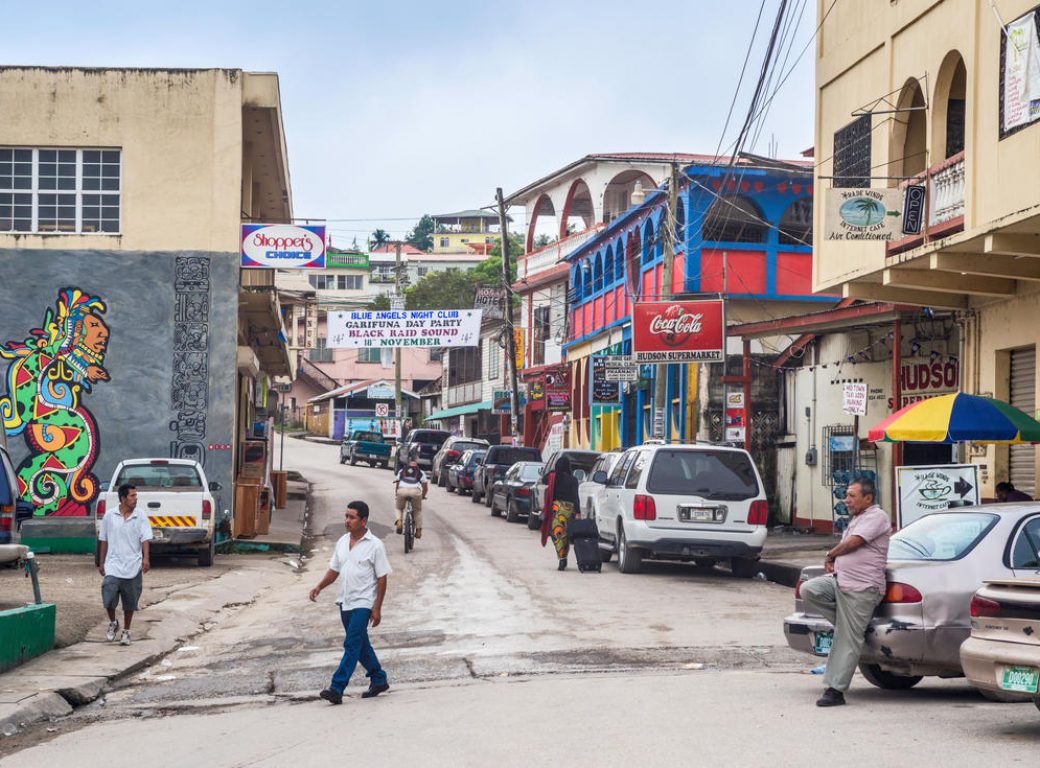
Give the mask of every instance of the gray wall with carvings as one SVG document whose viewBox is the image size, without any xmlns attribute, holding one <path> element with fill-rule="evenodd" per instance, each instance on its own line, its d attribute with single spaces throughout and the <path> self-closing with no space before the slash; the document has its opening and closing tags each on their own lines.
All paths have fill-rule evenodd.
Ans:
<svg viewBox="0 0 1040 768">
<path fill-rule="evenodd" d="M 103 252 L 80 250 L 0 250 L 0 344 L 27 339 L 30 329 L 41 327 L 46 310 L 55 306 L 61 288 L 74 287 L 101 298 L 108 306 L 103 318 L 111 331 L 103 364 L 111 380 L 99 382 L 81 400 L 97 421 L 101 448 L 93 470 L 99 481 L 108 481 L 117 463 L 124 458 L 184 456 L 202 460 L 208 477 L 223 485 L 217 502 L 228 509 L 232 502 L 232 451 L 223 447 L 232 444 L 234 431 L 239 264 L 237 254 L 186 252 Z M 18 463 L 28 452 L 22 436 L 8 437 L 13 459 Z M 8 361 L 0 359 L 0 394 L 6 394 Z"/>
</svg>

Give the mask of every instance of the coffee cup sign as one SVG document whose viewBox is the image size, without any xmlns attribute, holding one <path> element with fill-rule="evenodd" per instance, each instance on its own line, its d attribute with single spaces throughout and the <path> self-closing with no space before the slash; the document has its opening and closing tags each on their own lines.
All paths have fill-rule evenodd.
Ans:
<svg viewBox="0 0 1040 768">
<path fill-rule="evenodd" d="M 848 382 L 843 384 L 842 405 L 843 412 L 848 415 L 861 416 L 866 415 L 866 411 L 868 394 L 868 387 L 866 383 L 862 382 Z"/>
</svg>

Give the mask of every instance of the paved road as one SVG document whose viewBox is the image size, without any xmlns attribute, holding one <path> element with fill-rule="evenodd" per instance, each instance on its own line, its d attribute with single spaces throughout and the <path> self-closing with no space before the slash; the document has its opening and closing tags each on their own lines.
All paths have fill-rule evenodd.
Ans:
<svg viewBox="0 0 1040 768">
<path fill-rule="evenodd" d="M 956 765 L 975 764 L 981 754 L 998 756 L 1007 764 L 1033 764 L 1040 714 L 1030 705 L 997 705 L 984 702 L 961 681 L 927 681 L 909 693 L 882 692 L 857 679 L 844 709 L 823 711 L 811 705 L 821 686 L 805 672 L 816 662 L 786 649 L 780 622 L 791 606 L 791 590 L 762 581 L 739 581 L 722 572 L 700 573 L 686 566 L 648 564 L 643 575 L 622 575 L 610 564 L 600 573 L 556 572 L 554 556 L 526 526 L 491 517 L 486 507 L 432 488 L 424 537 L 408 557 L 393 529 L 391 472 L 337 464 L 337 447 L 289 440 L 285 466 L 298 469 L 313 483 L 308 525 L 313 551 L 306 568 L 261 602 L 232 612 L 214 627 L 54 729 L 49 742 L 18 753 L 14 766 L 52 765 L 74 745 L 84 765 L 107 764 L 112 744 L 148 745 L 149 763 L 161 765 L 203 760 L 211 765 L 331 765 L 361 755 L 385 765 L 414 765 L 416 754 L 432 765 L 559 764 L 560 760 L 605 765 L 661 763 L 695 755 L 739 759 L 742 765 L 794 765 L 799 750 L 842 751 L 846 765 L 909 765 L 911 756 Z M 373 642 L 391 678 L 392 693 L 371 702 L 352 698 L 340 709 L 312 700 L 336 664 L 342 634 L 329 589 L 315 606 L 305 596 L 323 572 L 348 500 L 362 498 L 372 506 L 371 529 L 387 542 L 393 568 L 382 626 L 373 632 Z M 351 717 L 356 707 L 364 707 L 363 733 Z M 349 691 L 355 697 L 367 680 L 360 676 Z M 349 744 L 341 729 L 351 723 Z"/>
</svg>

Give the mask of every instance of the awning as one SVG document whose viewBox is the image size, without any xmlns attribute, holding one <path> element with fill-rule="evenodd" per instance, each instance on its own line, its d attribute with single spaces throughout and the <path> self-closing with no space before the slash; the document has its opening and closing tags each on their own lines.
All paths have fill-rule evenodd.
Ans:
<svg viewBox="0 0 1040 768">
<path fill-rule="evenodd" d="M 474 413 L 483 410 L 491 410 L 493 404 L 491 400 L 478 403 L 474 403 L 455 407 L 435 412 L 425 418 L 426 421 L 439 420 L 456 416 Z"/>
</svg>

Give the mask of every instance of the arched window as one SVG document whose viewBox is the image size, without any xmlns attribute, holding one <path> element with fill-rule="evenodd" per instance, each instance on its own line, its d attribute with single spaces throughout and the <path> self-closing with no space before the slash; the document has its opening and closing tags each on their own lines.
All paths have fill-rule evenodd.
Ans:
<svg viewBox="0 0 1040 768">
<path fill-rule="evenodd" d="M 599 293 L 602 289 L 604 284 L 603 281 L 603 254 L 597 253 L 594 258 L 593 263 L 593 293 Z"/>
<path fill-rule="evenodd" d="M 925 98 L 919 82 L 915 77 L 906 82 L 897 103 L 897 108 L 902 111 L 893 123 L 889 148 L 890 160 L 885 173 L 891 176 L 914 177 L 924 172 L 927 166 L 927 116 Z M 889 183 L 894 187 L 898 180 L 892 179 Z"/>
<path fill-rule="evenodd" d="M 803 198 L 796 201 L 789 206 L 782 216 L 779 223 L 779 245 L 797 245 L 812 246 L 813 202 L 811 198 Z"/>
<path fill-rule="evenodd" d="M 604 253 L 604 286 L 608 287 L 612 285 L 616 279 L 615 274 L 615 266 L 612 246 L 608 245 Z"/>
<path fill-rule="evenodd" d="M 650 220 L 647 220 L 643 233 L 643 247 L 642 260 L 643 264 L 649 264 L 654 258 L 656 254 L 656 241 L 653 224 Z"/>
<path fill-rule="evenodd" d="M 725 196 L 716 199 L 708 211 L 704 224 L 703 237 L 705 241 L 739 242 L 746 243 L 764 243 L 767 237 L 768 227 L 761 212 L 751 200 L 742 196 Z"/>
<path fill-rule="evenodd" d="M 588 260 L 586 259 L 581 262 L 581 269 L 582 275 L 581 279 L 582 285 L 582 298 L 589 298 L 593 292 L 593 284 L 590 264 Z"/>
<path fill-rule="evenodd" d="M 676 252 L 684 252 L 686 248 L 686 223 L 685 206 L 681 197 L 676 208 L 675 245 Z"/>
<path fill-rule="evenodd" d="M 632 293 L 638 296 L 640 292 L 640 288 L 641 240 L 637 229 L 628 234 L 626 253 L 626 260 L 629 282 Z"/>
</svg>

